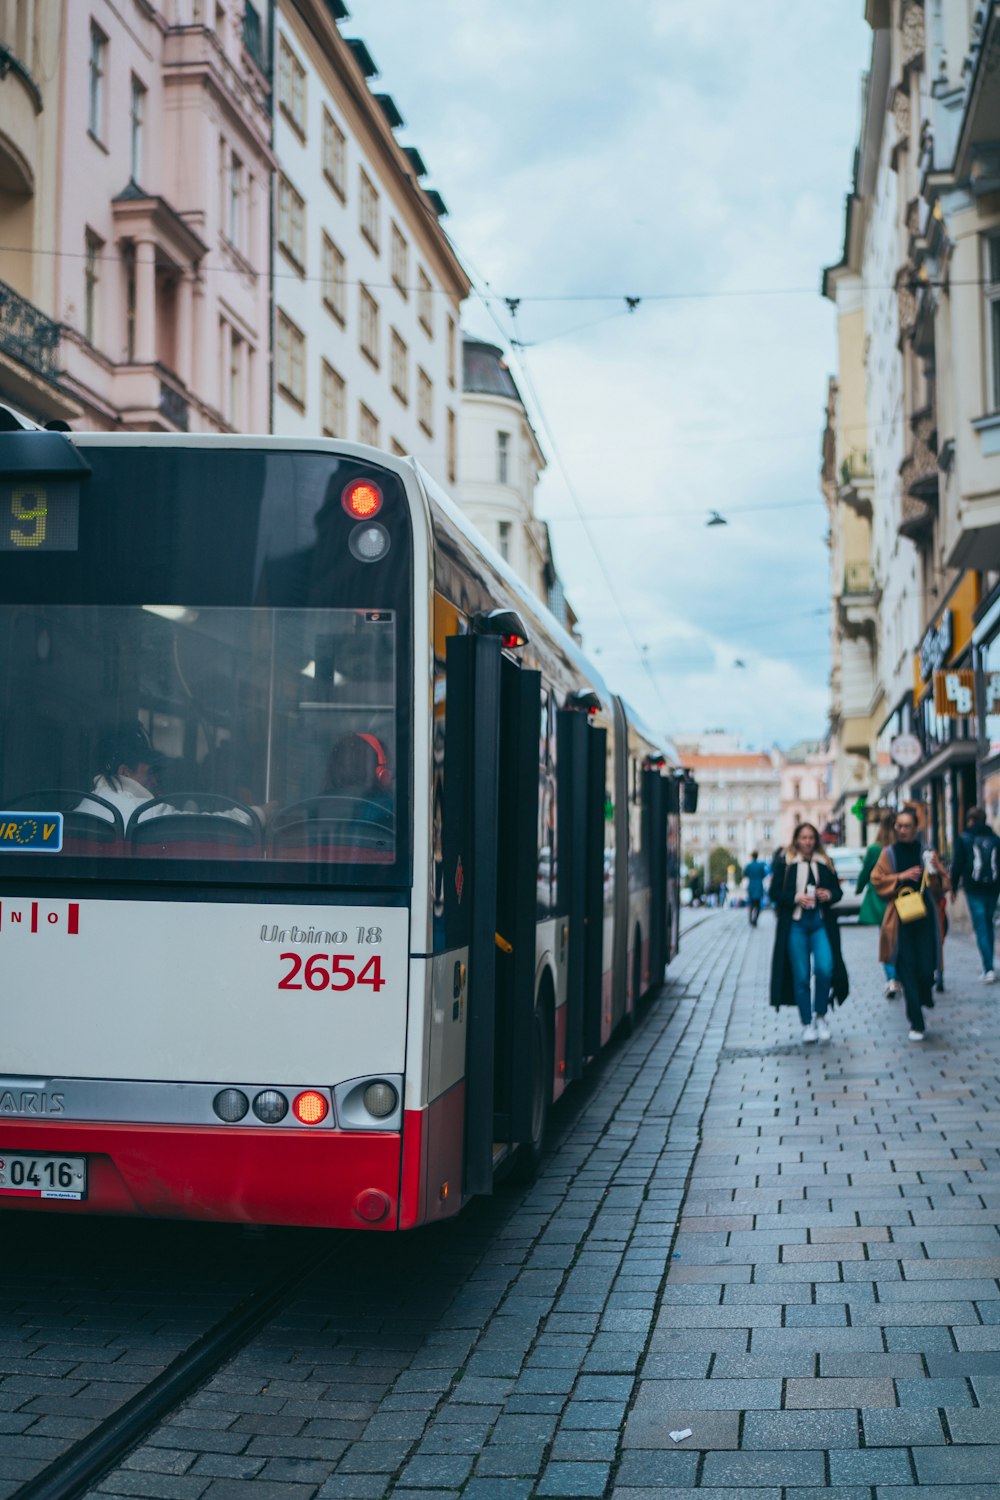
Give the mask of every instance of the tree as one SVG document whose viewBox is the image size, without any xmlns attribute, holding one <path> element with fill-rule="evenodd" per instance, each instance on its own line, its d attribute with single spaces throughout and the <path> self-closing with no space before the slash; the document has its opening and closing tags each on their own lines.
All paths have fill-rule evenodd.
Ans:
<svg viewBox="0 0 1000 1500">
<path fill-rule="evenodd" d="M 737 882 L 741 879 L 742 870 L 734 854 L 729 850 L 719 846 L 712 850 L 709 856 L 709 883 L 712 888 L 729 881 L 729 867 L 733 866 L 735 870 L 735 878 Z"/>
</svg>

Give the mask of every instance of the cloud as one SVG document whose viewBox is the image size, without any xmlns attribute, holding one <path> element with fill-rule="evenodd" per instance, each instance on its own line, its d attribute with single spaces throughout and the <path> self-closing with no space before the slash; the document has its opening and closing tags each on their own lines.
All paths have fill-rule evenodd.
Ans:
<svg viewBox="0 0 1000 1500">
<path fill-rule="evenodd" d="M 792 6 L 775 0 L 739 7 L 726 0 L 626 0 L 612 11 L 595 0 L 422 0 L 355 0 L 351 33 L 366 37 L 397 100 L 452 212 L 446 227 L 478 276 L 497 294 L 524 298 L 513 327 L 501 302 L 468 304 L 466 325 L 481 336 L 497 337 L 496 321 L 524 342 L 525 395 L 538 391 L 537 421 L 550 464 L 538 492 L 539 511 L 550 520 L 557 561 L 595 661 L 651 722 L 686 729 L 724 723 L 763 743 L 822 731 L 828 702 L 827 620 L 817 612 L 829 598 L 826 521 L 817 486 L 826 376 L 834 367 L 833 312 L 818 296 L 819 269 L 840 254 L 843 202 L 858 123 L 859 79 L 871 40 L 854 0 Z M 728 515 L 727 528 L 705 528 L 709 508 Z M 624 311 L 624 294 L 648 297 L 631 316 Z M 540 296 L 591 297 L 607 300 L 534 301 Z"/>
</svg>

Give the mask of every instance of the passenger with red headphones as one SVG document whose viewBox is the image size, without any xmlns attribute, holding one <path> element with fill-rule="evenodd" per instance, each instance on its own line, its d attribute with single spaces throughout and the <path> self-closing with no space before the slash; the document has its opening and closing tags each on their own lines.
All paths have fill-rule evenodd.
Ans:
<svg viewBox="0 0 1000 1500">
<path fill-rule="evenodd" d="M 326 764 L 323 795 L 354 798 L 358 805 L 356 816 L 361 821 L 391 823 L 394 805 L 391 787 L 392 777 L 384 745 L 375 734 L 353 732 L 344 735 L 332 747 Z"/>
</svg>

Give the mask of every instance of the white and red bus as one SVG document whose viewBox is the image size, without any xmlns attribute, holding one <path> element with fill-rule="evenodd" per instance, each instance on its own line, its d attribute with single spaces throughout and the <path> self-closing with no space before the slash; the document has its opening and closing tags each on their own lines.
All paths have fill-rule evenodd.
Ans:
<svg viewBox="0 0 1000 1500">
<path fill-rule="evenodd" d="M 678 944 L 679 803 L 693 792 L 668 744 L 643 727 L 441 491 L 410 461 L 335 441 L 48 432 L 0 409 L 0 619 L 0 1208 L 385 1229 L 409 1228 L 453 1213 L 513 1161 L 530 1168 L 540 1152 L 549 1107 L 656 984 Z"/>
</svg>

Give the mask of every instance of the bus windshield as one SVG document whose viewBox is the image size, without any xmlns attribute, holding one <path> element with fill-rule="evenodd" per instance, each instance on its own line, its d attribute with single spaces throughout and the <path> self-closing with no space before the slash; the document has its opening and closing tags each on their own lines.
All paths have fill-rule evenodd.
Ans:
<svg viewBox="0 0 1000 1500">
<path fill-rule="evenodd" d="M 345 457 L 231 448 L 94 444 L 80 447 L 91 471 L 76 478 L 0 480 L 0 815 L 7 827 L 59 826 L 59 852 L 19 849 L 17 839 L 0 839 L 0 872 L 98 878 L 313 884 L 402 883 L 408 876 L 410 530 L 403 486 L 393 474 Z M 363 499 L 352 513 L 351 496 L 360 485 Z"/>
</svg>

